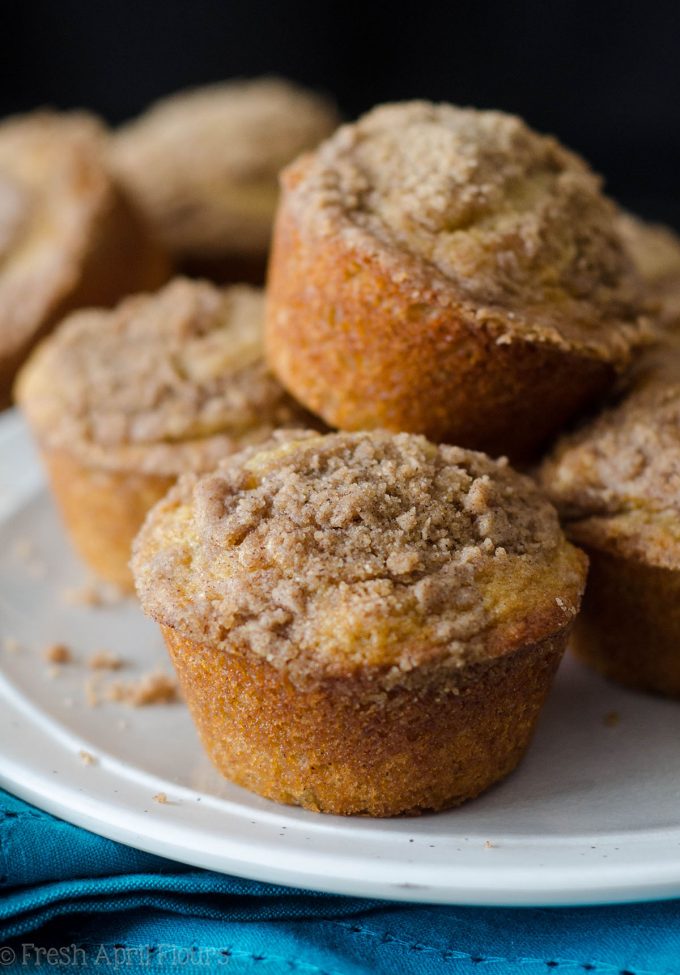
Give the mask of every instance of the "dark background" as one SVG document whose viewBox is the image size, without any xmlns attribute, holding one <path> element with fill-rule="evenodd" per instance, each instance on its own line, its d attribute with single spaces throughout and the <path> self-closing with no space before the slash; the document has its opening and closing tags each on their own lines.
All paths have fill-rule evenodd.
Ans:
<svg viewBox="0 0 680 975">
<path fill-rule="evenodd" d="M 245 4 L 217 0 L 0 0 L 0 113 L 6 114 L 45 104 L 88 107 L 116 122 L 140 112 L 149 101 L 175 89 L 234 76 L 276 72 L 333 93 L 348 118 L 380 101 L 424 97 L 518 112 L 538 129 L 554 132 L 568 145 L 582 152 L 607 179 L 608 191 L 644 215 L 680 224 L 680 0 L 629 3 L 610 0 L 544 0 L 443 3 L 413 0 L 407 5 L 350 0 L 251 0 Z"/>
</svg>

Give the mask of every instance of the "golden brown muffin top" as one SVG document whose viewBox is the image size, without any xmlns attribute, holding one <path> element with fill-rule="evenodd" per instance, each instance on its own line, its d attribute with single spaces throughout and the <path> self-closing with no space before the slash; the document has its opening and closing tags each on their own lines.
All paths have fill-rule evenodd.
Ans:
<svg viewBox="0 0 680 975">
<path fill-rule="evenodd" d="M 540 482 L 569 524 L 568 531 L 575 541 L 669 568 L 680 568 L 680 346 L 671 339 L 664 345 L 664 353 L 641 369 L 632 387 L 619 402 L 574 433 L 561 440 L 540 471 Z"/>
<path fill-rule="evenodd" d="M 83 261 L 93 243 L 98 221 L 113 201 L 112 182 L 104 166 L 103 129 L 94 118 L 82 113 L 38 112 L 0 122 L 0 353 L 9 355 L 23 346 L 45 321 L 60 302 L 78 283 Z"/>
<path fill-rule="evenodd" d="M 199 477 L 188 475 L 151 513 L 137 541 L 132 565 L 141 602 L 147 614 L 196 640 L 249 650 L 290 671 L 296 681 L 376 667 L 384 679 L 398 681 L 403 673 L 428 664 L 447 666 L 456 671 L 547 636 L 564 627 L 576 613 L 584 579 L 584 558 L 563 539 L 555 511 L 530 480 L 516 473 L 503 461 L 451 446 L 435 446 L 420 436 L 380 432 L 320 434 L 308 432 L 281 432 L 270 444 L 250 449 L 222 462 L 215 472 Z"/>
<path fill-rule="evenodd" d="M 227 250 L 260 251 L 267 247 L 277 195 L 277 172 L 300 153 L 311 148 L 332 132 L 339 122 L 334 107 L 327 99 L 283 79 L 268 77 L 258 79 L 233 81 L 182 92 L 159 101 L 139 118 L 120 129 L 111 142 L 113 163 L 154 219 L 163 241 L 180 252 L 210 254 Z"/>
<path fill-rule="evenodd" d="M 312 155 L 293 165 L 286 178 L 293 212 L 321 234 L 341 234 L 348 246 L 382 261 L 396 282 L 413 284 L 413 300 L 418 302 L 423 286 L 435 290 L 439 304 L 461 304 L 475 324 L 485 322 L 499 331 L 499 341 L 511 341 L 514 335 L 547 342 L 614 361 L 626 360 L 631 345 L 640 341 L 639 283 L 614 226 L 615 210 L 601 192 L 600 181 L 580 158 L 563 148 L 555 139 L 532 132 L 520 118 L 502 113 L 417 101 L 380 106 L 353 124 L 342 127 Z"/>
<path fill-rule="evenodd" d="M 618 218 L 617 227 L 626 247 L 642 279 L 659 305 L 662 324 L 672 328 L 680 329 L 680 237 L 668 227 L 658 224 L 648 223 L 630 214 L 621 213 Z"/>
<path fill-rule="evenodd" d="M 262 357 L 263 294 L 244 285 L 220 289 L 208 283 L 177 278 L 155 294 L 145 294 L 126 299 L 114 310 L 88 310 L 73 314 L 37 349 L 20 375 L 16 392 L 21 406 L 43 444 L 72 451 L 91 463 L 173 475 L 185 469 L 206 470 L 226 453 L 266 438 L 279 426 L 300 425 L 309 419 L 267 370 Z"/>
</svg>

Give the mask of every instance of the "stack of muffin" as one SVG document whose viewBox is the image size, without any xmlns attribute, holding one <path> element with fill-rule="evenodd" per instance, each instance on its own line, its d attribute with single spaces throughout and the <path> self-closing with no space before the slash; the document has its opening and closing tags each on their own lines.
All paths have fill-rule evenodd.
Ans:
<svg viewBox="0 0 680 975">
<path fill-rule="evenodd" d="M 634 686 L 680 695 L 680 526 L 680 368 L 674 329 L 680 322 L 680 245 L 670 232 L 646 226 L 616 208 L 584 161 L 511 115 L 418 102 L 382 106 L 337 131 L 333 106 L 288 84 L 268 79 L 175 96 L 111 137 L 88 118 L 51 115 L 11 121 L 0 129 L 0 247 L 0 348 L 8 347 L 6 375 L 67 308 L 103 303 L 168 279 L 170 265 L 218 281 L 257 280 L 267 252 L 279 168 L 284 165 L 265 295 L 251 286 L 181 277 L 107 309 L 74 312 L 34 351 L 14 387 L 44 458 L 57 501 L 77 550 L 100 577 L 137 590 L 143 608 L 161 627 L 203 743 L 218 768 L 233 781 L 273 799 L 327 812 L 384 816 L 448 808 L 478 794 L 515 768 L 529 742 L 573 625 L 577 652 L 602 672 Z M 581 615 L 588 557 L 593 566 Z"/>
</svg>

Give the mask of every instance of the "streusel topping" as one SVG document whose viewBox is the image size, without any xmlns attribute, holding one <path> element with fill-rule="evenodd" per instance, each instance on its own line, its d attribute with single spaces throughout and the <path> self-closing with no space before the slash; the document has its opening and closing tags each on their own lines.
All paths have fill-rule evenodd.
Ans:
<svg viewBox="0 0 680 975">
<path fill-rule="evenodd" d="M 294 403 L 267 369 L 262 358 L 263 294 L 258 290 L 243 286 L 220 289 L 208 283 L 178 278 L 154 295 L 143 294 L 127 299 L 114 310 L 87 310 L 75 314 L 43 345 L 25 369 L 19 384 L 19 399 L 33 426 L 50 446 L 83 451 L 98 462 L 120 466 L 127 458 L 162 473 L 178 473 L 186 466 L 199 470 L 209 466 L 205 451 L 216 459 L 229 451 L 267 438 L 276 427 L 302 424 L 309 416 Z"/>
<path fill-rule="evenodd" d="M 570 533 L 585 543 L 612 545 L 629 555 L 637 555 L 656 564 L 680 567 L 680 353 L 673 343 L 666 345 L 667 361 L 640 372 L 633 387 L 618 404 L 605 411 L 593 421 L 559 443 L 553 455 L 544 463 L 540 476 L 541 483 L 571 526 Z"/>
<path fill-rule="evenodd" d="M 555 511 L 530 480 L 515 473 L 505 462 L 451 446 L 435 446 L 420 436 L 377 432 L 320 434 L 283 432 L 267 446 L 246 451 L 221 463 L 216 471 L 203 477 L 187 476 L 153 511 L 139 537 L 132 564 L 142 605 L 152 617 L 199 640 L 247 648 L 300 677 L 311 670 L 333 673 L 367 665 L 406 671 L 436 657 L 456 667 L 494 655 L 493 635 L 504 622 L 549 617 L 555 630 L 566 624 L 576 611 L 584 574 L 582 561 L 562 536 Z"/>
<path fill-rule="evenodd" d="M 615 228 L 613 205 L 602 195 L 600 181 L 580 158 L 563 148 L 555 139 L 537 134 L 516 116 L 425 102 L 379 106 L 352 125 L 346 125 L 294 170 L 300 178 L 292 181 L 291 205 L 301 219 L 312 219 L 316 232 L 336 235 L 340 224 L 345 240 L 360 252 L 375 254 L 388 266 L 396 281 L 413 281 L 414 300 L 418 300 L 417 262 L 443 302 L 460 301 L 477 321 L 503 322 L 506 332 L 585 349 L 614 360 L 624 356 L 640 335 L 639 285 Z"/>
</svg>

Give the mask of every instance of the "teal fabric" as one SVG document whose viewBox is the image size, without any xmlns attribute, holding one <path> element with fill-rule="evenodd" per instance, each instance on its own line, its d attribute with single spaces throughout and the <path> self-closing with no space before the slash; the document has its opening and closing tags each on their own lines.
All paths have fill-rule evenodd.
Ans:
<svg viewBox="0 0 680 975">
<path fill-rule="evenodd" d="M 9 972 L 31 969 L 137 973 L 187 971 L 311 975 L 432 975 L 530 973 L 617 975 L 680 975 L 680 902 L 574 909 L 482 909 L 395 904 L 318 894 L 201 871 L 127 848 L 64 823 L 0 790 L 0 969 Z"/>
</svg>

